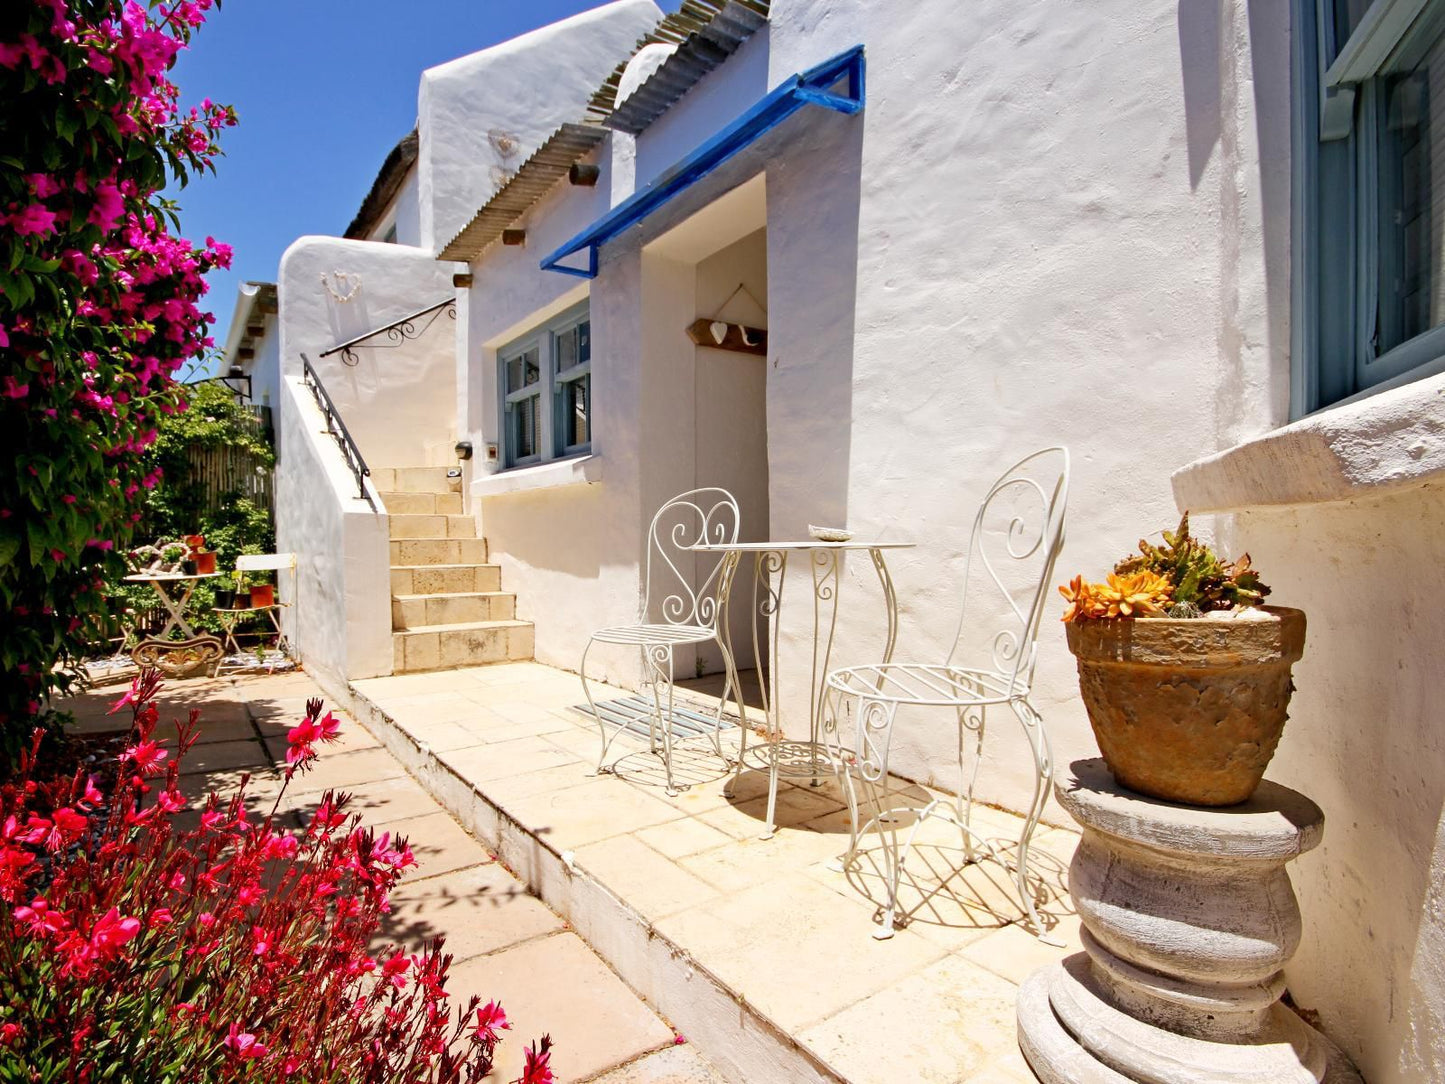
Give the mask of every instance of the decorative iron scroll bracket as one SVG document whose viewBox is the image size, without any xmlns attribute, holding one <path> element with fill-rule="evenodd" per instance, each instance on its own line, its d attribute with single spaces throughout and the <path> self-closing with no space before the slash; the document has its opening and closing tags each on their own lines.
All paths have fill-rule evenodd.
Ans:
<svg viewBox="0 0 1445 1084">
<path fill-rule="evenodd" d="M 405 342 L 419 339 L 444 312 L 452 321 L 456 320 L 456 309 L 455 298 L 448 299 L 406 316 L 390 324 L 370 331 L 322 352 L 317 358 L 323 358 L 339 353 L 344 363 L 354 367 L 360 362 L 355 352 L 357 348 L 372 349 L 392 349 L 402 346 Z M 372 343 L 365 341 L 385 334 L 388 341 Z M 417 325 L 424 317 L 426 322 Z"/>
<path fill-rule="evenodd" d="M 375 502 L 366 489 L 365 480 L 371 473 L 358 447 L 348 431 L 342 418 L 307 357 L 303 352 L 303 381 L 311 391 L 326 420 L 327 431 L 336 441 L 348 466 L 356 481 L 359 499 L 365 499 L 373 512 L 378 511 Z"/>
</svg>

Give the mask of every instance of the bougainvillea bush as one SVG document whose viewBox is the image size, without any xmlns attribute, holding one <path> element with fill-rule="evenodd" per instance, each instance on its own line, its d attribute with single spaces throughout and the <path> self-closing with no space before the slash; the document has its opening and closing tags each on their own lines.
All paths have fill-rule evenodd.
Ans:
<svg viewBox="0 0 1445 1084">
<path fill-rule="evenodd" d="M 183 111 L 167 72 L 210 6 L 210 1 L 138 4 L 130 0 L 4 0 L 0 13 L 0 321 L 0 521 L 0 752 L 14 759 L 50 693 L 69 687 L 66 667 L 86 645 L 104 634 L 104 579 L 117 571 L 145 490 L 157 481 L 140 454 L 155 440 L 158 418 L 184 406 L 173 373 L 210 346 L 207 314 L 199 310 L 206 270 L 229 264 L 229 248 L 209 241 L 201 248 L 171 233 L 176 211 L 161 190 L 212 168 L 219 132 L 236 120 L 231 109 L 211 103 Z"/>
<path fill-rule="evenodd" d="M 370 951 L 393 885 L 415 861 L 405 839 L 364 829 L 341 794 L 323 794 L 304 829 L 287 829 L 277 815 L 248 812 L 245 785 L 228 799 L 212 793 L 191 812 L 180 788 L 180 762 L 198 734 L 195 711 L 172 744 L 157 738 L 159 680 L 153 671 L 141 674 L 115 708 L 129 706 L 134 724 L 109 785 L 86 773 L 44 784 L 23 774 L 0 789 L 0 1003 L 0 1082 L 143 1081 L 147 1084 L 285 1080 L 321 1084 L 458 1084 L 482 1079 L 508 1021 L 498 1003 L 451 1005 L 445 987 L 450 960 L 437 940 L 418 953 Z M 337 738 L 339 723 L 316 699 L 288 736 L 286 782 L 309 767 L 324 744 Z M 528 1049 L 523 1084 L 551 1084 L 550 1040 L 545 1037 Z"/>
</svg>

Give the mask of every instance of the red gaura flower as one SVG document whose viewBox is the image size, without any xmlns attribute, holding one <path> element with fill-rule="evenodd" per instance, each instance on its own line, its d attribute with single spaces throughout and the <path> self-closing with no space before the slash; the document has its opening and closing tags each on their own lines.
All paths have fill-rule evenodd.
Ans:
<svg viewBox="0 0 1445 1084">
<path fill-rule="evenodd" d="M 237 1057 L 242 1060 L 258 1058 L 264 1056 L 268 1049 L 266 1045 L 262 1043 L 257 1035 L 239 1030 L 239 1025 L 233 1023 L 229 1025 L 227 1034 L 223 1041 L 223 1045 Z"/>
</svg>

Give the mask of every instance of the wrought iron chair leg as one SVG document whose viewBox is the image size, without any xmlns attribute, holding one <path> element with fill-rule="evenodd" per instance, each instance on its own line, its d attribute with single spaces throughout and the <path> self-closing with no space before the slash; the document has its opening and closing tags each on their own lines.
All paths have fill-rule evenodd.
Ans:
<svg viewBox="0 0 1445 1084">
<path fill-rule="evenodd" d="M 902 862 L 897 835 L 897 819 L 889 816 L 885 798 L 880 796 L 878 784 L 866 783 L 874 813 L 872 823 L 878 835 L 884 858 L 884 874 L 887 891 L 887 903 L 883 912 L 881 925 L 871 933 L 875 940 L 886 940 L 894 937 L 898 889 L 901 878 Z"/>
<path fill-rule="evenodd" d="M 662 709 L 662 701 L 656 683 L 654 687 L 654 700 L 657 724 L 661 731 L 666 785 L 666 794 L 670 797 L 675 797 L 680 793 L 673 779 L 672 750 L 672 723 L 674 706 L 673 653 L 671 646 L 652 649 L 657 661 L 665 660 L 666 671 L 658 664 L 657 676 L 663 679 L 666 687 L 666 713 Z"/>
<path fill-rule="evenodd" d="M 602 741 L 597 767 L 593 774 L 600 775 L 610 771 L 605 766 L 607 752 L 620 730 L 616 731 L 609 737 L 603 718 L 598 710 L 590 689 L 590 685 L 586 676 L 586 663 L 588 655 L 595 641 L 590 640 L 584 651 L 579 668 L 579 674 L 589 709 L 598 726 Z"/>
<path fill-rule="evenodd" d="M 1048 799 L 1048 785 L 1052 777 L 1052 756 L 1051 745 L 1041 718 L 1027 701 L 1017 700 L 1010 703 L 1023 727 L 1035 760 L 1035 781 L 1033 797 L 1028 815 L 1018 841 L 1015 876 L 1021 903 L 1029 919 L 1036 937 L 1043 943 L 1063 948 L 1063 941 L 1048 934 L 1038 912 L 1028 882 L 1028 860 L 1031 837 L 1039 822 Z"/>
<path fill-rule="evenodd" d="M 959 740 L 958 750 L 959 785 L 955 800 L 956 815 L 962 831 L 966 862 L 972 863 L 979 860 L 974 851 L 974 834 L 971 828 L 971 817 L 976 783 L 981 761 L 986 719 L 986 707 L 959 706 L 958 710 Z M 973 733 L 972 767 L 971 771 L 965 767 L 965 733 Z"/>
</svg>

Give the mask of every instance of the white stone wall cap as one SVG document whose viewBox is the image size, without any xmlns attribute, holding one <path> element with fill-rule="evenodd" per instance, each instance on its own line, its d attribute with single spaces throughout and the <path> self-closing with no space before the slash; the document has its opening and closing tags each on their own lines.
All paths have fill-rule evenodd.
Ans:
<svg viewBox="0 0 1445 1084">
<path fill-rule="evenodd" d="M 1166 852 L 1234 860 L 1284 861 L 1311 850 L 1321 841 L 1325 815 L 1313 801 L 1296 791 L 1266 780 L 1246 803 L 1226 808 L 1192 807 L 1151 798 L 1124 788 L 1114 778 L 1101 758 L 1073 761 L 1068 772 L 1055 780 L 1055 794 L 1061 806 L 1085 828 Z"/>
<path fill-rule="evenodd" d="M 495 473 L 474 479 L 470 487 L 471 494 L 477 497 L 488 498 L 523 492 L 599 483 L 602 476 L 602 461 L 597 455 L 584 455 Z"/>
<path fill-rule="evenodd" d="M 1171 478 L 1177 507 L 1195 512 L 1221 512 L 1255 507 L 1322 503 L 1423 485 L 1445 471 L 1445 374 L 1439 374 L 1312 414 L 1293 423 L 1180 468 Z"/>
</svg>

